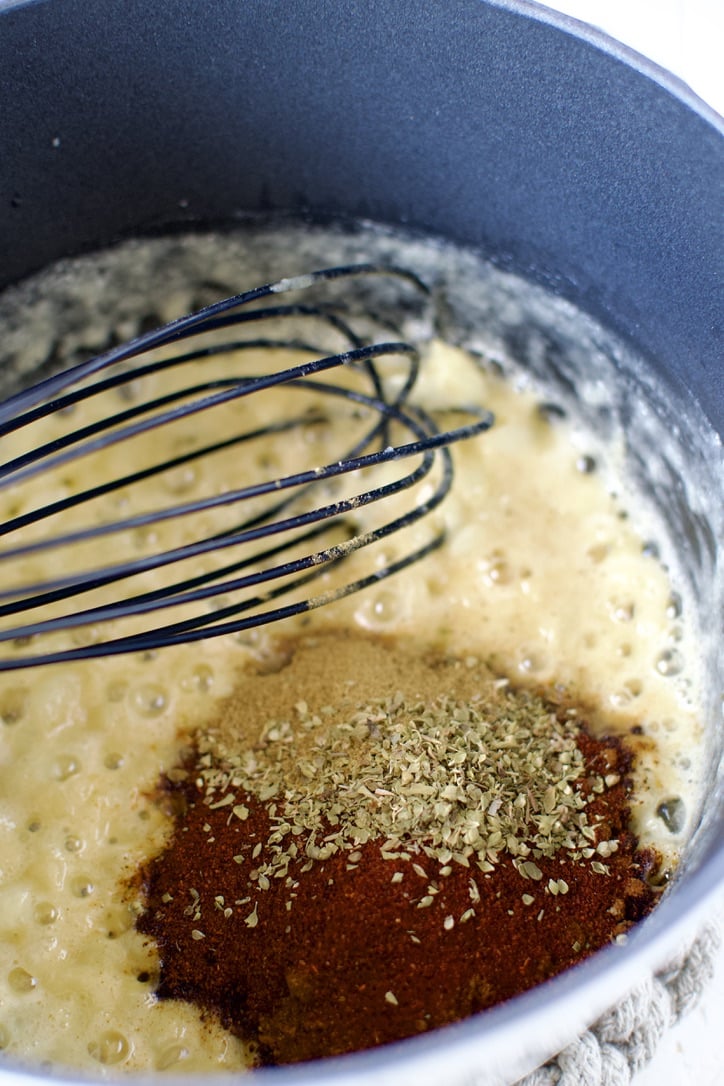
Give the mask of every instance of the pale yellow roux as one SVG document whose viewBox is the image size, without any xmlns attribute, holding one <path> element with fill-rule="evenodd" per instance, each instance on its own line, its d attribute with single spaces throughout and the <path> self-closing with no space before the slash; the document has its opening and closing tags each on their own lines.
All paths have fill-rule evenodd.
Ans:
<svg viewBox="0 0 724 1086">
<path fill-rule="evenodd" d="M 0 899 L 0 1044 L 11 1056 L 93 1069 L 227 1069 L 245 1062 L 241 1043 L 181 1003 L 155 1003 L 150 984 L 136 978 L 155 967 L 154 955 L 133 929 L 133 913 L 119 897 L 118 881 L 160 845 L 166 828 L 163 817 L 145 797 L 162 771 L 173 765 L 183 737 L 212 713 L 215 702 L 231 692 L 239 665 L 274 652 L 274 630 L 170 649 L 151 657 L 129 656 L 0 677 Z M 606 473 L 583 474 L 576 466 L 580 453 L 591 450 L 567 423 L 542 420 L 535 395 L 484 372 L 463 353 L 436 343 L 429 352 L 416 396 L 425 404 L 482 402 L 497 414 L 494 430 L 455 450 L 456 487 L 436 517 L 448 527 L 448 544 L 419 567 L 312 615 L 318 625 L 351 622 L 366 629 L 430 639 L 462 654 L 485 657 L 515 680 L 557 682 L 596 707 L 611 725 L 626 729 L 639 721 L 658 748 L 640 769 L 635 825 L 642 836 L 674 859 L 682 840 L 672 839 L 654 813 L 660 800 L 683 795 L 693 818 L 697 765 L 696 679 L 691 634 L 670 609 L 671 585 L 609 493 Z M 676 678 L 662 674 L 664 654 L 677 651 L 684 666 Z M 294 466 L 295 448 L 275 449 L 281 472 Z M 228 483 L 229 460 L 202 469 Z M 159 484 L 164 497 L 190 482 L 173 478 Z M 407 542 L 399 537 L 385 545 L 386 556 L 402 553 Z M 75 467 L 72 485 L 78 486 L 82 467 Z M 423 539 L 422 526 L 408 534 Z"/>
</svg>

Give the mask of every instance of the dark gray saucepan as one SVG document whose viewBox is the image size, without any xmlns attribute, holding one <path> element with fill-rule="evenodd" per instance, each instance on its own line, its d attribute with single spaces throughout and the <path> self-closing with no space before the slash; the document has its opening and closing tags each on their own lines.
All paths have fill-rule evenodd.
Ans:
<svg viewBox="0 0 724 1086">
<path fill-rule="evenodd" d="M 477 247 L 497 262 L 563 294 L 628 341 L 653 366 L 676 403 L 697 401 L 702 420 L 724 435 L 723 273 L 724 267 L 724 129 L 720 120 L 679 82 L 600 35 L 523 0 L 294 0 L 213 0 L 31 0 L 0 4 L 0 286 L 14 283 L 53 261 L 128 236 L 185 224 L 237 222 L 250 212 L 289 211 L 324 218 L 365 218 L 427 231 Z M 604 954 L 518 1001 L 438 1034 L 327 1066 L 271 1074 L 280 1081 L 447 1081 L 507 1082 L 542 1058 L 609 1004 L 674 946 L 689 923 L 700 919 L 713 886 L 724 879 L 721 806 L 688 862 L 685 877 L 621 954 Z M 13 1068 L 0 1064 L 0 1082 L 13 1081 Z"/>
</svg>

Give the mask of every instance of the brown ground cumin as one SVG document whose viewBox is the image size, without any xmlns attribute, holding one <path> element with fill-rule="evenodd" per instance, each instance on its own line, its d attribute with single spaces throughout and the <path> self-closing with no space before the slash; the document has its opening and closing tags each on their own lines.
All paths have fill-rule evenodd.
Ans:
<svg viewBox="0 0 724 1086">
<path fill-rule="evenodd" d="M 508 686 L 472 657 L 464 660 L 336 630 L 289 646 L 279 669 L 249 673 L 187 757 L 160 785 L 160 801 L 170 801 L 175 827 L 166 847 L 141 873 L 145 906 L 137 927 L 156 941 L 161 961 L 158 997 L 189 1000 L 256 1045 L 262 1065 L 295 1062 L 367 1048 L 444 1025 L 494 1005 L 554 976 L 625 932 L 652 908 L 656 894 L 650 883 L 658 858 L 638 847 L 627 826 L 631 755 L 618 737 L 593 737 L 576 708 Z"/>
</svg>

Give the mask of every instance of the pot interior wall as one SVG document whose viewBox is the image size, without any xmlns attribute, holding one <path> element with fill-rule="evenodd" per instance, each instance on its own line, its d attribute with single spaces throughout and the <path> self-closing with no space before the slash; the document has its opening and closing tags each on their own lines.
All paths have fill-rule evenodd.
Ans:
<svg viewBox="0 0 724 1086">
<path fill-rule="evenodd" d="M 228 221 L 252 211 L 288 210 L 409 225 L 480 248 L 499 262 L 550 285 L 629 338 L 677 387 L 688 386 L 720 432 L 724 426 L 719 279 L 724 239 L 719 211 L 724 152 L 716 121 L 600 47 L 555 26 L 553 14 L 519 3 L 494 4 L 471 0 L 318 4 L 315 0 L 240 5 L 229 0 L 202 7 L 189 0 L 110 2 L 92 19 L 83 0 L 15 4 L 3 13 L 0 43 L 0 143 L 6 148 L 0 184 L 0 278 L 10 283 L 64 255 L 171 223 Z"/>
</svg>

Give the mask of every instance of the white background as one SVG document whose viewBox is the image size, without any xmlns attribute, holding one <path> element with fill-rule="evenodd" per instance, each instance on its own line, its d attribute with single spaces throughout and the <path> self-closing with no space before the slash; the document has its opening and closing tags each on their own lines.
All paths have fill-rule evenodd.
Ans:
<svg viewBox="0 0 724 1086">
<path fill-rule="evenodd" d="M 547 6 L 602 29 L 615 38 L 655 61 L 684 80 L 694 92 L 724 116 L 724 0 L 551 0 Z"/>
<path fill-rule="evenodd" d="M 601 29 L 678 76 L 701 98 L 724 116 L 724 0 L 552 0 L 548 6 Z M 704 989 L 699 1006 L 664 1036 L 650 1064 L 632 1079 L 631 1086 L 724 1086 L 724 946 L 717 956 L 714 980 Z"/>
</svg>

